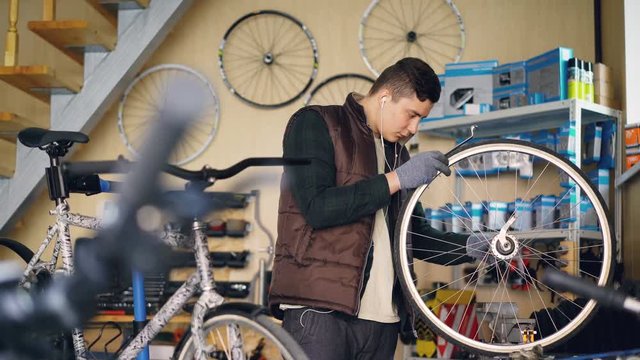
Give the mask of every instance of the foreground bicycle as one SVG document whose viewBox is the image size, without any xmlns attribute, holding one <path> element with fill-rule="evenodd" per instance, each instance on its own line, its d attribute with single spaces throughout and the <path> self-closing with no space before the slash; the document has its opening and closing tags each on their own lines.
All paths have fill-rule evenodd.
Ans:
<svg viewBox="0 0 640 360">
<path fill-rule="evenodd" d="M 191 171 L 168 165 L 164 172 L 188 181 L 188 193 L 172 192 L 173 196 L 196 196 L 204 205 L 192 215 L 191 237 L 186 237 L 178 232 L 167 231 L 160 234 L 163 241 L 172 246 L 191 246 L 194 251 L 197 269 L 138 334 L 118 355 L 118 359 L 133 359 L 182 308 L 191 297 L 201 292 L 193 311 L 190 331 L 176 349 L 174 357 L 178 359 L 203 359 L 208 358 L 245 359 L 257 351 L 271 358 L 302 359 L 307 358 L 296 342 L 279 326 L 270 319 L 262 308 L 248 303 L 223 303 L 223 297 L 216 292 L 214 280 L 210 265 L 205 225 L 198 217 L 211 206 L 215 207 L 225 201 L 215 193 L 207 193 L 203 191 L 217 180 L 231 177 L 250 166 L 273 166 L 305 164 L 305 160 L 274 158 L 249 158 L 223 170 L 205 168 L 199 171 Z M 56 223 L 49 228 L 45 239 L 35 254 L 23 245 L 10 239 L 3 239 L 2 244 L 16 251 L 28 264 L 20 283 L 24 288 L 33 289 L 56 271 L 58 256 L 62 257 L 62 272 L 67 275 L 73 274 L 73 254 L 69 226 L 98 230 L 103 227 L 101 221 L 92 217 L 70 213 L 66 200 L 72 192 L 95 194 L 106 190 L 111 184 L 100 179 L 97 174 L 103 173 L 126 172 L 130 164 L 127 160 L 62 164 L 61 159 L 75 142 L 88 142 L 87 136 L 81 133 L 54 131 L 32 128 L 21 131 L 18 139 L 26 146 L 45 150 L 50 158 L 50 167 L 46 169 L 50 198 L 56 202 Z M 81 329 L 75 329 L 72 334 L 74 350 L 77 359 L 87 359 L 87 354 Z M 54 238 L 56 239 L 51 259 L 43 262 L 41 256 Z"/>
<path fill-rule="evenodd" d="M 441 357 L 453 357 L 458 345 L 474 352 L 489 355 L 502 355 L 529 350 L 537 346 L 551 351 L 586 324 L 596 310 L 596 302 L 554 290 L 539 281 L 546 268 L 560 270 L 601 286 L 607 285 L 611 278 L 615 248 L 606 205 L 601 195 L 581 170 L 568 160 L 553 151 L 527 142 L 515 140 L 493 140 L 464 146 L 450 153 L 451 177 L 438 176 L 431 184 L 418 188 L 405 203 L 397 224 L 394 257 L 396 272 L 403 288 L 416 312 L 441 339 L 438 343 Z M 421 205 L 425 207 L 427 220 L 435 229 L 463 233 L 482 232 L 489 246 L 482 260 L 475 264 L 460 264 L 460 259 L 466 255 L 465 248 L 447 244 L 434 245 L 442 240 L 422 236 L 411 227 L 414 219 L 423 215 L 413 210 Z"/>
</svg>

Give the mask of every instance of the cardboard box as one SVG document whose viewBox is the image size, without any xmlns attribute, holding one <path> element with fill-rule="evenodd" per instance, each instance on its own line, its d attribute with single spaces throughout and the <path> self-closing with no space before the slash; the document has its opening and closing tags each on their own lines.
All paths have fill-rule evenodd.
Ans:
<svg viewBox="0 0 640 360">
<path fill-rule="evenodd" d="M 605 64 L 599 63 L 595 63 L 593 68 L 594 74 L 594 81 L 598 81 L 609 82 L 611 81 L 611 71 L 610 67 L 606 66 Z"/>
<path fill-rule="evenodd" d="M 493 72 L 498 63 L 495 59 L 489 61 L 485 61 L 458 63 L 447 64 L 445 68 L 446 84 L 445 88 L 444 111 L 445 116 L 452 115 L 460 115 L 464 114 L 464 105 L 469 104 L 492 103 L 493 83 Z"/>
<path fill-rule="evenodd" d="M 493 74 L 493 83 L 494 91 L 499 88 L 517 85 L 524 85 L 526 82 L 526 62 L 522 61 L 501 65 L 496 67 Z"/>
<path fill-rule="evenodd" d="M 630 124 L 625 127 L 625 144 L 627 148 L 629 148 L 636 147 L 640 145 L 640 124 Z"/>
<path fill-rule="evenodd" d="M 526 86 L 525 84 L 520 84 L 507 87 L 495 88 L 493 92 L 493 101 L 492 105 L 494 110 L 499 110 L 506 109 L 528 105 L 528 100 Z"/>
<path fill-rule="evenodd" d="M 629 153 L 626 157 L 626 168 L 627 170 L 634 166 L 635 164 L 640 163 L 640 153 L 638 154 L 633 154 L 629 155 Z"/>
<path fill-rule="evenodd" d="M 609 82 L 608 82 L 596 81 L 598 82 L 594 82 L 594 91 L 595 95 L 598 95 L 604 97 L 611 98 L 615 98 L 614 93 L 613 84 Z"/>
<path fill-rule="evenodd" d="M 596 95 L 595 98 L 595 103 L 611 108 L 616 109 L 620 109 L 620 104 L 618 100 L 598 95 Z"/>
<path fill-rule="evenodd" d="M 567 62 L 573 55 L 573 49 L 560 47 L 532 58 L 526 61 L 526 76 L 528 89 L 527 90 L 529 94 L 536 93 L 543 93 L 545 102 L 567 99 Z"/>
</svg>

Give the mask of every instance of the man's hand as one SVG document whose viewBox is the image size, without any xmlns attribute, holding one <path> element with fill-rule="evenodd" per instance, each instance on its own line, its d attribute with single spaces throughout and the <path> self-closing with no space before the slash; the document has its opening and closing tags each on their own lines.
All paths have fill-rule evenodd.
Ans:
<svg viewBox="0 0 640 360">
<path fill-rule="evenodd" d="M 431 151 L 429 152 L 423 152 L 415 155 L 408 161 L 395 170 L 399 183 L 400 189 L 412 189 L 431 182 L 440 171 L 448 177 L 451 173 L 448 163 L 447 157 L 439 151 Z"/>
<path fill-rule="evenodd" d="M 474 258 L 478 260 L 483 260 L 483 258 L 485 262 L 493 263 L 494 256 L 491 254 L 490 250 L 491 242 L 496 235 L 496 233 L 488 232 L 474 232 L 468 237 L 466 245 L 466 251 L 467 255 Z"/>
</svg>

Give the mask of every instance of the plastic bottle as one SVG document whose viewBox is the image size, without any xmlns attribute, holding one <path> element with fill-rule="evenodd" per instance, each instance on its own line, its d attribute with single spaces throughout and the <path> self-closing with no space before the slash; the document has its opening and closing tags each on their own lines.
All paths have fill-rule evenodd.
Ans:
<svg viewBox="0 0 640 360">
<path fill-rule="evenodd" d="M 578 58 L 570 58 L 568 61 L 568 75 L 567 84 L 568 90 L 567 94 L 569 99 L 579 99 L 580 78 L 581 80 L 580 74 L 580 70 L 578 64 Z"/>
<path fill-rule="evenodd" d="M 593 65 L 591 62 L 585 61 L 584 64 L 584 69 L 582 81 L 584 85 L 584 97 L 583 97 L 585 101 L 593 103 L 595 101 L 594 90 L 594 78 Z"/>
</svg>

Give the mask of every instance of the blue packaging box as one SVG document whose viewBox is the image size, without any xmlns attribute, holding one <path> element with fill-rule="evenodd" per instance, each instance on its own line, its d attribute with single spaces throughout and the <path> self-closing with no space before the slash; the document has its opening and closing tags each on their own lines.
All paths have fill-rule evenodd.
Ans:
<svg viewBox="0 0 640 360">
<path fill-rule="evenodd" d="M 567 99 L 567 63 L 569 59 L 573 57 L 573 49 L 569 48 L 560 47 L 534 57 L 526 61 L 526 80 L 528 88 L 528 94 L 537 93 L 543 94 L 545 102 Z"/>
<path fill-rule="evenodd" d="M 528 105 L 527 90 L 526 84 L 519 84 L 515 85 L 493 89 L 493 95 L 492 110 L 500 110 L 524 106 Z"/>
<path fill-rule="evenodd" d="M 465 104 L 478 104 L 482 103 L 491 104 L 493 100 L 493 72 L 498 63 L 496 60 L 483 61 L 446 64 L 445 69 L 446 83 L 444 97 L 444 112 L 445 116 L 452 115 L 459 115 L 464 113 L 463 108 Z"/>
<path fill-rule="evenodd" d="M 501 88 L 506 87 L 517 85 L 526 85 L 526 61 L 519 61 L 498 66 L 494 69 L 493 78 L 493 85 L 494 91 Z"/>
</svg>

